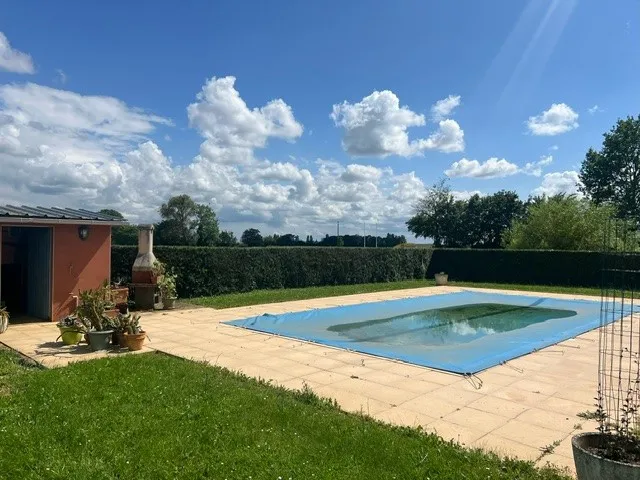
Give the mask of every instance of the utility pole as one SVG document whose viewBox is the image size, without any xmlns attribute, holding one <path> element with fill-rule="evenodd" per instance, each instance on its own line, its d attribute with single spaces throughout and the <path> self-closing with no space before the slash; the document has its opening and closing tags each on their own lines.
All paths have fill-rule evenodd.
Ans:
<svg viewBox="0 0 640 480">
<path fill-rule="evenodd" d="M 366 224 L 367 223 L 363 222 L 363 247 L 366 248 Z"/>
<path fill-rule="evenodd" d="M 378 237 L 377 233 L 378 229 L 378 221 L 376 221 L 375 228 L 375 247 L 376 249 L 378 245 L 377 244 Z"/>
<path fill-rule="evenodd" d="M 336 246 L 339 246 L 340 242 L 339 240 L 340 238 L 340 225 L 338 220 L 337 222 L 337 231 L 336 242 Z"/>
</svg>

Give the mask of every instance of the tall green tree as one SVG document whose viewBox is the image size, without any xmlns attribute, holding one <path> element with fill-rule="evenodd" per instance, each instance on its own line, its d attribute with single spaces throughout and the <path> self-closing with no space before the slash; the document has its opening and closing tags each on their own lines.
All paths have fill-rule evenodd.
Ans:
<svg viewBox="0 0 640 480">
<path fill-rule="evenodd" d="M 196 242 L 198 246 L 215 246 L 218 242 L 220 232 L 217 218 L 215 213 L 209 205 L 199 204 L 196 211 L 197 223 L 196 234 L 197 238 Z"/>
<path fill-rule="evenodd" d="M 244 231 L 241 237 L 241 242 L 245 245 L 249 247 L 254 247 L 263 246 L 264 244 L 263 238 L 259 230 L 254 228 L 252 228 Z"/>
<path fill-rule="evenodd" d="M 509 227 L 514 219 L 521 218 L 525 210 L 524 205 L 515 192 L 501 191 L 489 196 L 474 195 L 467 200 L 456 200 L 445 182 L 441 181 L 430 188 L 425 196 L 418 203 L 415 208 L 415 214 L 407 223 L 408 229 L 417 237 L 432 238 L 435 246 L 455 247 L 500 248 L 502 244 L 502 235 Z"/>
<path fill-rule="evenodd" d="M 124 225 L 120 226 L 112 226 L 112 244 L 117 245 L 137 245 L 138 239 L 138 228 L 134 225 Z M 126 220 L 124 216 L 119 211 L 112 209 L 103 209 L 98 213 L 106 214 L 121 220 Z"/>
<path fill-rule="evenodd" d="M 615 206 L 620 216 L 630 216 L 640 220 L 640 114 L 637 118 L 631 117 L 620 119 L 610 131 L 604 134 L 604 140 L 600 151 L 589 149 L 582 164 L 579 177 L 582 183 L 581 190 L 594 202 L 598 205 L 609 203 Z"/>
<path fill-rule="evenodd" d="M 414 208 L 415 212 L 414 216 L 406 222 L 408 229 L 417 237 L 432 238 L 435 246 L 456 246 L 460 241 L 459 225 L 462 221 L 460 214 L 461 209 L 454 198 L 446 182 L 442 180 L 428 189 L 426 195 L 418 201 Z"/>
<path fill-rule="evenodd" d="M 172 197 L 158 209 L 163 220 L 157 226 L 156 236 L 159 244 L 172 245 L 189 245 L 212 246 L 217 244 L 219 233 L 218 221 L 214 211 L 208 205 L 198 204 L 188 195 L 184 194 Z"/>
<path fill-rule="evenodd" d="M 504 237 L 506 248 L 515 249 L 591 250 L 601 250 L 607 222 L 613 217 L 615 211 L 613 207 L 608 205 L 598 206 L 585 199 L 579 199 L 575 196 L 558 195 L 540 198 L 530 205 L 526 218 L 515 221 Z"/>
<path fill-rule="evenodd" d="M 218 237 L 218 246 L 230 247 L 238 245 L 238 241 L 232 231 L 221 231 Z"/>
</svg>

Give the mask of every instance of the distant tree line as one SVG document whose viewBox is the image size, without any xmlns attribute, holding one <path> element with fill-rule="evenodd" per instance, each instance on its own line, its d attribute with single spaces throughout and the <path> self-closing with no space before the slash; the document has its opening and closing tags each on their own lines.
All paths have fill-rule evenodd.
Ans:
<svg viewBox="0 0 640 480">
<path fill-rule="evenodd" d="M 319 241 L 308 234 L 304 240 L 292 233 L 280 235 L 276 234 L 263 236 L 258 229 L 251 228 L 244 231 L 239 242 L 232 231 L 221 231 L 215 212 L 207 205 L 197 203 L 189 196 L 184 194 L 171 198 L 158 209 L 162 220 L 155 225 L 154 240 L 155 245 L 184 246 L 245 246 L 249 247 L 270 246 L 330 246 L 361 247 L 365 246 L 365 239 L 359 235 L 331 236 L 327 235 Z M 112 233 L 112 244 L 117 245 L 137 245 L 138 231 L 136 225 L 113 226 Z M 366 236 L 366 247 L 384 247 L 389 248 L 406 242 L 406 237 L 389 233 L 384 237 Z M 104 209 L 100 211 L 124 220 L 124 216 L 114 209 Z"/>
<path fill-rule="evenodd" d="M 631 221 L 634 226 L 633 234 L 637 237 L 640 223 L 640 116 L 619 120 L 609 132 L 605 133 L 602 148 L 598 151 L 591 149 L 587 152 L 579 174 L 584 199 L 574 195 L 533 196 L 523 202 L 514 191 L 502 191 L 486 196 L 475 195 L 466 200 L 455 199 L 445 181 L 435 184 L 415 206 L 414 216 L 407 221 L 408 230 L 418 237 L 431 238 L 435 247 L 466 248 L 499 248 L 577 250 L 598 250 L 602 248 L 606 229 L 611 227 L 613 219 L 620 218 Z M 615 235 L 628 235 L 630 230 L 624 229 Z"/>
</svg>

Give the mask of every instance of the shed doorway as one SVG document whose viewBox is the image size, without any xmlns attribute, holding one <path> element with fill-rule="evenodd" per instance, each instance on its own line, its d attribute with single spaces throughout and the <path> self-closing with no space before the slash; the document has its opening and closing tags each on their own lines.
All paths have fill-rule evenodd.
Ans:
<svg viewBox="0 0 640 480">
<path fill-rule="evenodd" d="M 23 318 L 30 319 L 51 320 L 52 244 L 52 229 L 48 227 L 37 227 L 7 226 L 2 228 L 0 256 L 0 300 L 7 308 L 13 321 Z"/>
</svg>

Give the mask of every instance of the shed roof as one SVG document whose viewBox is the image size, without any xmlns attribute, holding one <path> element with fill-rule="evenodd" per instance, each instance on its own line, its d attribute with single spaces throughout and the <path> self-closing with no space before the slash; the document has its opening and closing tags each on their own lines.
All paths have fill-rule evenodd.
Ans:
<svg viewBox="0 0 640 480">
<path fill-rule="evenodd" d="M 21 224 L 37 223 L 42 224 L 92 224 L 115 225 L 126 225 L 127 221 L 108 214 L 94 212 L 83 209 L 60 208 L 54 207 L 48 208 L 37 206 L 38 207 L 4 205 L 0 205 L 0 224 L 14 223 Z"/>
</svg>

